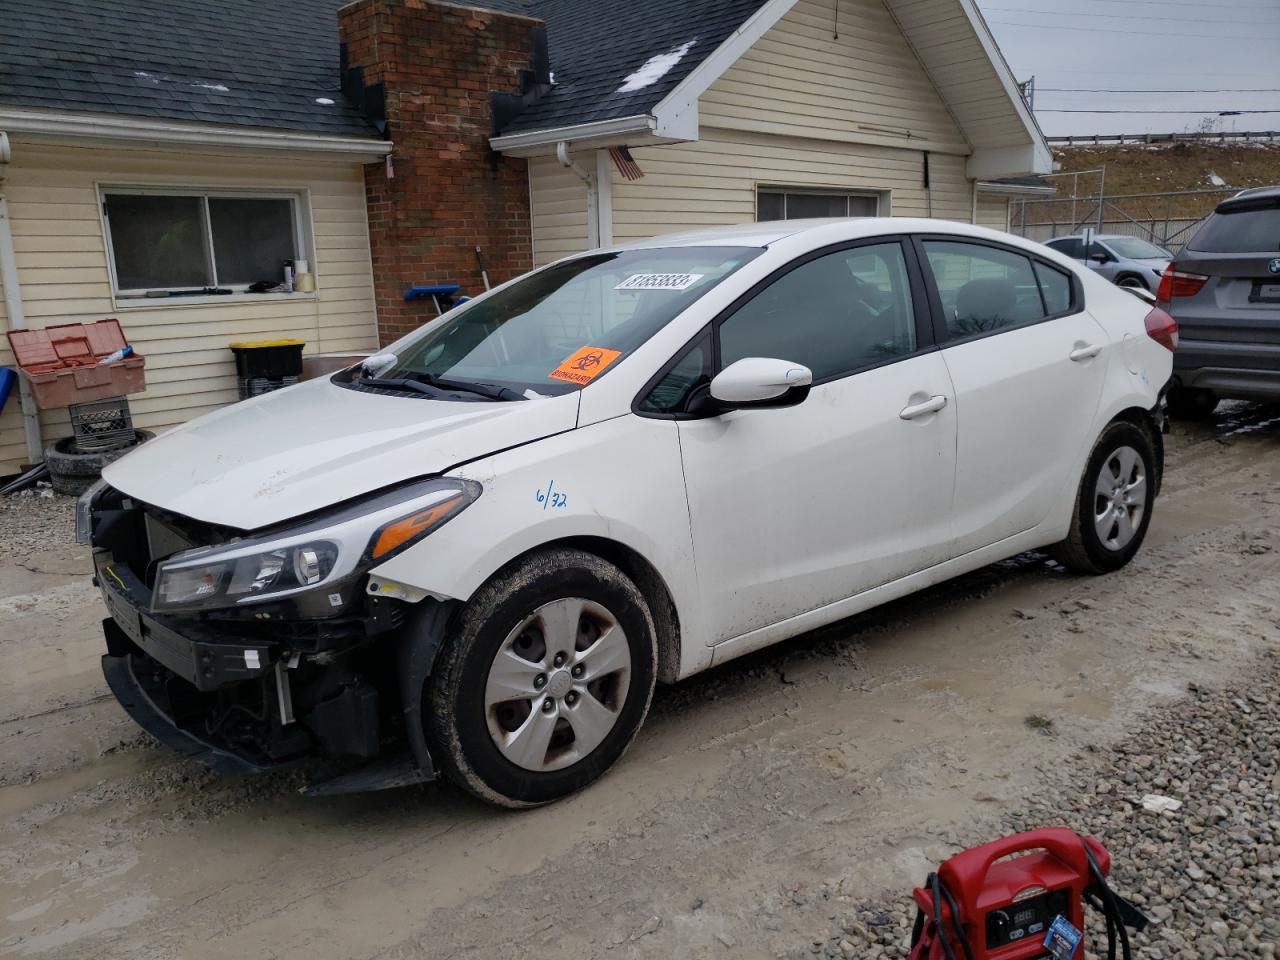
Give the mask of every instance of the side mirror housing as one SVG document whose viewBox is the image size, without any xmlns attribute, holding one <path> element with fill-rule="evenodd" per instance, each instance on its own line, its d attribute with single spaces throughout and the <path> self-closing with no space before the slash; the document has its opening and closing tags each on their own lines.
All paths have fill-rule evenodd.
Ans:
<svg viewBox="0 0 1280 960">
<path fill-rule="evenodd" d="M 709 394 L 722 411 L 747 408 L 772 408 L 792 406 L 801 403 L 808 394 L 813 378 L 811 370 L 803 365 L 779 359 L 754 357 L 741 359 L 722 370 L 709 384 Z"/>
<path fill-rule="evenodd" d="M 1108 263 L 1112 258 L 1105 252 L 1097 252 L 1089 255 L 1089 260 L 1099 263 Z"/>
</svg>

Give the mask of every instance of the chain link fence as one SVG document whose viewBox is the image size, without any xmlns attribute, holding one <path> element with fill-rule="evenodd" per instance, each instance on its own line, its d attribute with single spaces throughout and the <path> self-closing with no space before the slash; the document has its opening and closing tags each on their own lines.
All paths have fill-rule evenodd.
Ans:
<svg viewBox="0 0 1280 960">
<path fill-rule="evenodd" d="M 1176 253 L 1180 252 L 1219 201 L 1239 191 L 1237 187 L 1218 188 L 1138 194 L 1110 195 L 1098 193 L 1016 201 L 1011 209 L 1011 233 L 1041 242 L 1061 236 L 1077 235 L 1087 228 L 1093 228 L 1097 233 L 1136 236 Z M 1188 207 L 1199 209 L 1197 215 L 1187 216 Z"/>
</svg>

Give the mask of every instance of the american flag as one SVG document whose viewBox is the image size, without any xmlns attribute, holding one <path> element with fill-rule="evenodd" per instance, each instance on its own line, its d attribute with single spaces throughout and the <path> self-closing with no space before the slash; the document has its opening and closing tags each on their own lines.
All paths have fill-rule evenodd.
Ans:
<svg viewBox="0 0 1280 960">
<path fill-rule="evenodd" d="M 634 181 L 643 177 L 644 173 L 635 161 L 626 146 L 609 147 L 609 153 L 621 175 L 628 180 Z"/>
</svg>

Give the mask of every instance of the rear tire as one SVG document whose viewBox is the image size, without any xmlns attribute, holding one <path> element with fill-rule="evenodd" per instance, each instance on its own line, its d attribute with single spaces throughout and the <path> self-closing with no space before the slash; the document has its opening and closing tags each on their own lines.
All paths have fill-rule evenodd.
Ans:
<svg viewBox="0 0 1280 960">
<path fill-rule="evenodd" d="M 1214 413 L 1221 399 L 1207 389 L 1184 387 L 1174 387 L 1169 390 L 1167 397 L 1168 412 L 1172 418 L 1183 420 L 1195 420 L 1206 419 Z"/>
<path fill-rule="evenodd" d="M 479 590 L 453 620 L 429 681 L 423 721 L 429 749 L 448 778 L 483 801 L 510 808 L 530 807 L 557 800 L 590 784 L 618 760 L 635 737 L 648 710 L 657 674 L 656 634 L 651 615 L 638 588 L 618 568 L 596 556 L 577 549 L 555 548 L 536 552 L 504 569 Z"/>
<path fill-rule="evenodd" d="M 1140 548 L 1149 526 L 1157 481 L 1154 445 L 1147 431 L 1127 421 L 1114 421 L 1105 428 L 1091 452 L 1077 494 L 1068 537 L 1050 549 L 1051 556 L 1072 572 L 1095 575 L 1114 571 L 1126 565 Z"/>
<path fill-rule="evenodd" d="M 1132 274 L 1129 274 L 1119 277 L 1116 282 L 1117 286 L 1127 288 L 1150 289 L 1144 280 L 1139 276 Z"/>
</svg>

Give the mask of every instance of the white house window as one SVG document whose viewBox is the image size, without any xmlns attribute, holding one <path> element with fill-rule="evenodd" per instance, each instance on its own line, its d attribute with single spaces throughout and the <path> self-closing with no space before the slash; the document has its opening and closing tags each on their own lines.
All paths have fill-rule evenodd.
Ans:
<svg viewBox="0 0 1280 960">
<path fill-rule="evenodd" d="M 834 217 L 876 216 L 879 212 L 880 195 L 876 193 L 764 187 L 757 191 L 757 221 Z"/>
<path fill-rule="evenodd" d="M 120 298 L 186 295 L 223 295 L 259 291 L 282 282 L 285 262 L 305 258 L 300 195 L 103 188 L 102 200 L 115 292 Z"/>
</svg>

